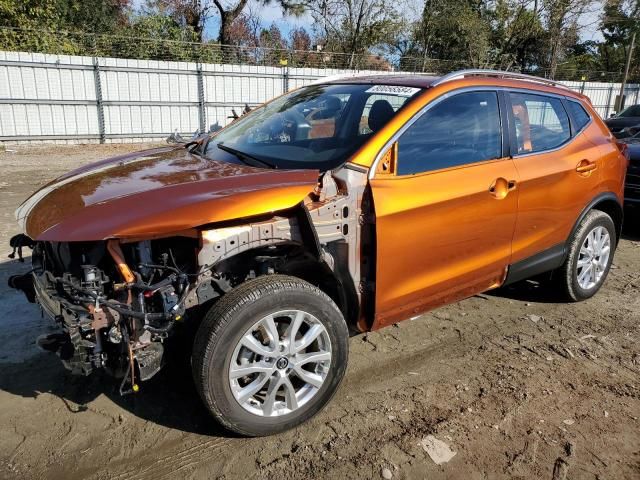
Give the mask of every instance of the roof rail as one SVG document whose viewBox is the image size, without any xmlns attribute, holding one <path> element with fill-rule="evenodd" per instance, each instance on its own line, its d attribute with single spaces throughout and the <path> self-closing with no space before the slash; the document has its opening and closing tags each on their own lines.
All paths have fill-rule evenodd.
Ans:
<svg viewBox="0 0 640 480">
<path fill-rule="evenodd" d="M 450 81 L 472 76 L 486 76 L 499 78 L 523 80 L 569 89 L 570 88 L 556 81 L 530 75 L 513 72 L 485 69 L 469 69 L 463 70 L 455 71 L 445 75 L 434 82 L 431 86 L 433 87 Z"/>
</svg>

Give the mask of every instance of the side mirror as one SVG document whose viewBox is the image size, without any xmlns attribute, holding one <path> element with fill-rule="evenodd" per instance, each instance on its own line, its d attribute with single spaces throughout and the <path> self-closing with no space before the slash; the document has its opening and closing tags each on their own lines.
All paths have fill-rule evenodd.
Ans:
<svg viewBox="0 0 640 480">
<path fill-rule="evenodd" d="M 214 133 L 222 129 L 222 128 L 217 121 L 215 124 L 211 124 L 209 128 L 209 133 Z"/>
<path fill-rule="evenodd" d="M 609 117 L 610 118 L 614 118 L 616 115 L 616 113 L 611 113 Z"/>
</svg>

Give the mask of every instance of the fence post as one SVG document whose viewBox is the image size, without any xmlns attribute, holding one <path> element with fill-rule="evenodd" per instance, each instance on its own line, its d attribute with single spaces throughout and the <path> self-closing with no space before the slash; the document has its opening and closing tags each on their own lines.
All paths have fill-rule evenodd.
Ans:
<svg viewBox="0 0 640 480">
<path fill-rule="evenodd" d="M 611 104 L 611 99 L 613 94 L 614 84 L 611 84 L 609 90 L 608 98 L 607 101 L 606 110 L 604 118 L 606 119 L 609 117 L 609 113 Z"/>
<path fill-rule="evenodd" d="M 288 58 L 286 59 L 281 59 L 280 62 L 282 69 L 283 75 L 282 73 L 283 79 L 283 94 L 288 92 L 289 88 L 289 63 Z"/>
<path fill-rule="evenodd" d="M 97 57 L 93 57 L 93 66 L 95 90 L 96 99 L 97 115 L 99 134 L 99 142 L 104 145 L 106 136 L 105 132 L 104 109 L 102 94 L 101 81 L 100 69 L 99 62 Z"/>
<path fill-rule="evenodd" d="M 198 107 L 199 123 L 200 133 L 204 133 L 207 131 L 206 124 L 205 92 L 204 85 L 204 78 L 201 63 L 197 63 L 196 66 L 197 78 L 198 100 Z"/>
</svg>

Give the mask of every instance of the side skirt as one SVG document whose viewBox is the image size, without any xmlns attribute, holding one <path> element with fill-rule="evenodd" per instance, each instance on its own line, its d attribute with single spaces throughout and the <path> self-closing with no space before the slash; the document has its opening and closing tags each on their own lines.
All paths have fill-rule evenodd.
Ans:
<svg viewBox="0 0 640 480">
<path fill-rule="evenodd" d="M 507 276 L 503 285 L 507 285 L 513 283 L 553 270 L 561 266 L 564 262 L 566 254 L 565 243 L 560 243 L 544 251 L 511 265 L 510 265 Z"/>
</svg>

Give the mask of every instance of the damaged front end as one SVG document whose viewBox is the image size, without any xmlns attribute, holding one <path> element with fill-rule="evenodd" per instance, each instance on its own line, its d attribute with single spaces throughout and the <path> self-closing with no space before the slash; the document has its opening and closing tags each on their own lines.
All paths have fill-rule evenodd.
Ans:
<svg viewBox="0 0 640 480">
<path fill-rule="evenodd" d="M 277 171 L 234 166 L 235 175 L 217 173 L 208 160 L 209 178 L 184 186 L 172 196 L 165 192 L 176 186 L 165 187 L 162 200 L 152 189 L 103 201 L 102 197 L 93 198 L 95 202 L 80 208 L 75 197 L 74 210 L 62 209 L 60 186 L 48 186 L 17 211 L 27 234 L 12 238 L 13 256 L 21 257 L 23 248 L 32 248 L 32 271 L 25 275 L 10 277 L 9 285 L 23 291 L 29 301 L 35 302 L 60 325 L 58 332 L 39 338 L 40 347 L 56 353 L 71 372 L 86 376 L 99 369 L 121 379 L 120 393 L 138 391 L 138 382 L 150 379 L 161 369 L 171 351 L 183 338 L 187 349 L 201 321 L 203 313 L 230 290 L 255 277 L 277 273 L 300 278 L 322 289 L 339 307 L 352 331 L 366 331 L 370 323 L 375 266 L 373 254 L 375 246 L 366 170 L 350 165 L 320 174 L 313 171 Z M 200 168 L 200 160 L 190 160 L 189 168 Z M 82 221 L 96 215 L 103 221 Z M 118 188 L 133 188 L 129 181 Z M 64 195 L 76 195 L 75 187 Z"/>
<path fill-rule="evenodd" d="M 157 373 L 163 364 L 165 355 L 165 342 L 176 325 L 185 315 L 185 303 L 190 290 L 189 272 L 196 269 L 189 255 L 181 253 L 197 249 L 197 239 L 185 237 L 161 240 L 124 243 L 114 240 L 91 242 L 35 242 L 24 235 L 11 242 L 33 248 L 32 259 L 33 270 L 25 275 L 14 276 L 9 279 L 9 285 L 24 292 L 30 302 L 38 302 L 44 313 L 53 318 L 60 328 L 59 332 L 40 337 L 37 343 L 45 350 L 56 352 L 67 369 L 75 374 L 88 375 L 98 368 L 122 379 L 120 392 L 124 394 L 138 389 L 137 380 L 147 380 Z M 190 243 L 193 248 L 183 248 Z"/>
</svg>

